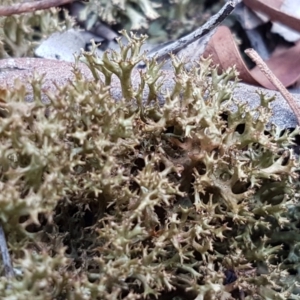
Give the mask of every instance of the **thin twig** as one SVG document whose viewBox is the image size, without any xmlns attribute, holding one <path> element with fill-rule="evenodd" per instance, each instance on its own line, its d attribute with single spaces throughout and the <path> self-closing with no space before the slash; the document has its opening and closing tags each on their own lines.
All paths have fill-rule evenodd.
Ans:
<svg viewBox="0 0 300 300">
<path fill-rule="evenodd" d="M 217 27 L 227 16 L 231 14 L 235 7 L 236 3 L 235 1 L 228 1 L 221 9 L 218 13 L 213 16 L 203 25 L 191 33 L 186 36 L 166 45 L 158 50 L 150 51 L 147 56 L 147 58 L 151 58 L 156 57 L 156 60 L 159 61 L 169 58 L 170 53 L 176 54 L 195 41 L 200 39 Z M 139 67 L 143 67 L 141 64 Z"/>
<path fill-rule="evenodd" d="M 296 116 L 298 123 L 299 125 L 300 123 L 300 108 L 296 102 L 295 98 L 292 95 L 284 86 L 280 81 L 273 73 L 259 55 L 254 49 L 246 49 L 245 52 L 261 71 L 267 78 L 278 90 L 286 100 L 292 110 Z"/>
<path fill-rule="evenodd" d="M 20 14 L 40 10 L 47 9 L 53 7 L 64 5 L 74 1 L 75 0 L 38 0 L 40 1 L 29 2 L 25 2 L 8 6 L 0 6 L 0 16 L 8 16 L 16 14 Z"/>
<path fill-rule="evenodd" d="M 2 259 L 4 266 L 5 276 L 8 278 L 10 278 L 14 276 L 14 273 L 10 258 L 9 252 L 7 246 L 5 235 L 2 225 L 1 223 L 0 225 L 0 251 L 2 255 Z"/>
</svg>

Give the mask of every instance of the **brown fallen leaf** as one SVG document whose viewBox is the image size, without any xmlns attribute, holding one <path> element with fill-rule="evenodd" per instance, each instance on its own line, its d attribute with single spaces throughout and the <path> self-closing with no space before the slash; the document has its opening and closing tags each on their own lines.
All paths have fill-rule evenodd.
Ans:
<svg viewBox="0 0 300 300">
<path fill-rule="evenodd" d="M 210 40 L 205 50 L 204 57 L 211 56 L 214 64 L 219 65 L 220 70 L 226 70 L 226 69 L 235 65 L 239 73 L 239 77 L 245 82 L 251 84 L 257 85 L 256 81 L 251 75 L 241 56 L 238 48 L 229 28 L 225 26 L 220 26 Z"/>
<path fill-rule="evenodd" d="M 280 10 L 281 6 L 282 6 L 283 0 L 244 0 L 244 3 L 250 8 L 255 11 L 258 11 L 263 13 L 269 16 L 269 18 L 273 21 L 277 21 L 288 26 L 289 27 L 295 30 L 300 32 L 300 21 L 299 19 L 295 17 L 285 13 Z"/>
<path fill-rule="evenodd" d="M 300 41 L 294 45 L 296 46 L 291 47 L 285 51 L 277 54 L 274 53 L 266 63 L 279 80 L 282 82 L 285 87 L 291 86 L 300 79 Z M 260 85 L 270 89 L 274 89 L 274 87 L 262 74 L 258 67 L 256 67 L 250 71 L 252 75 L 260 84 Z"/>
<path fill-rule="evenodd" d="M 260 70 L 256 67 L 249 71 L 248 67 L 245 64 L 229 28 L 222 26 L 220 26 L 207 45 L 204 56 L 211 55 L 213 60 L 214 64 L 219 64 L 220 69 L 226 69 L 230 66 L 235 65 L 240 74 L 240 79 L 246 83 L 252 84 L 270 89 L 276 90 L 275 86 L 271 83 L 269 81 Z M 291 85 L 300 80 L 300 41 L 292 47 L 283 52 L 275 53 L 265 62 L 271 70 L 282 83 L 286 87 Z M 300 20 L 298 20 L 299 24 Z"/>
</svg>

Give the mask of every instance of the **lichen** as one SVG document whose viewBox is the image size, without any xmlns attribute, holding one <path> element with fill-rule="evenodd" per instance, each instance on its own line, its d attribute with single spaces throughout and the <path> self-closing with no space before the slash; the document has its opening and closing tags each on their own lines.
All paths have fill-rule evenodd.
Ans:
<svg viewBox="0 0 300 300">
<path fill-rule="evenodd" d="M 19 15 L 13 15 L 6 17 L 0 16 L 0 58 L 33 56 L 33 52 L 38 43 L 50 36 L 54 32 L 66 30 L 74 26 L 74 22 L 68 14 L 66 10 L 62 10 L 63 18 L 59 17 L 60 9 L 51 8 L 51 9 L 32 12 Z M 5 0 L 0 3 L 7 6 L 21 2 L 18 0 Z"/>
<path fill-rule="evenodd" d="M 84 4 L 79 14 L 79 20 L 85 23 L 85 27 L 89 30 L 94 26 L 97 21 L 101 21 L 119 28 L 138 31 L 142 33 L 147 33 L 149 37 L 148 41 L 151 41 L 152 43 L 165 42 L 175 39 L 191 31 L 205 22 L 206 18 L 215 13 L 218 9 L 221 3 L 217 3 L 207 11 L 204 5 L 205 1 L 201 0 L 169 1 L 130 0 L 90 0 Z"/>
<path fill-rule="evenodd" d="M 180 60 L 173 56 L 174 78 L 176 83 L 173 90 L 163 91 L 160 84 L 163 77 L 159 65 L 154 60 L 148 61 L 145 71 L 140 73 L 140 86 L 134 87 L 132 80 L 132 69 L 145 57 L 138 52 L 144 39 L 124 33 L 129 41 L 128 46 L 121 45 L 119 52 L 107 52 L 101 60 L 92 53 L 84 53 L 82 58 L 95 76 L 95 81 L 87 81 L 74 65 L 74 80 L 48 95 L 51 103 L 47 105 L 41 102 L 40 84 L 43 78 L 36 73 L 31 80 L 36 102 L 25 103 L 25 88 L 17 82 L 14 89 L 3 91 L 3 115 L 0 125 L 0 158 L 1 164 L 0 183 L 0 218 L 3 223 L 17 276 L 13 279 L 0 278 L 0 299 L 125 299 L 152 299 L 156 297 L 178 297 L 182 299 L 238 299 L 235 292 L 249 299 L 297 299 L 294 288 L 298 273 L 298 248 L 292 244 L 299 227 L 298 199 L 299 195 L 298 173 L 299 165 L 291 149 L 295 135 L 299 133 L 299 129 L 283 133 L 274 125 L 267 127 L 271 113 L 270 103 L 273 99 L 260 94 L 261 105 L 253 110 L 233 97 L 233 90 L 237 80 L 237 72 L 233 67 L 220 75 L 209 59 L 205 59 L 188 71 Z M 113 74 L 120 79 L 123 97 L 117 102 L 110 93 L 110 79 Z M 163 94 L 164 104 L 159 106 L 157 94 Z M 234 274 L 235 281 L 226 279 L 226 274 Z M 98 72 L 102 72 L 105 79 L 101 82 Z"/>
<path fill-rule="evenodd" d="M 85 7 L 81 11 L 79 17 L 80 21 L 86 21 L 87 28 L 91 28 L 99 18 L 103 21 L 109 24 L 115 24 L 121 21 L 124 17 L 128 19 L 130 25 L 129 25 L 132 30 L 136 30 L 142 28 L 148 28 L 150 19 L 151 21 L 159 17 L 159 15 L 153 6 L 155 6 L 151 1 L 147 0 L 138 0 L 134 1 L 130 0 L 118 0 L 114 1 L 108 0 L 92 0 L 85 4 Z"/>
</svg>

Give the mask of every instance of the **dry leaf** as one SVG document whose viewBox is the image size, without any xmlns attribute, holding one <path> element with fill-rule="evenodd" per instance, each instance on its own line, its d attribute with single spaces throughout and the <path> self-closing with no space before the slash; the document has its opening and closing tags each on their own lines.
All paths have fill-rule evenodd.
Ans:
<svg viewBox="0 0 300 300">
<path fill-rule="evenodd" d="M 300 32 L 300 22 L 298 18 L 290 15 L 280 10 L 283 2 L 283 0 L 244 0 L 244 3 L 250 8 L 255 11 L 261 12 L 269 16 L 272 21 L 277 21 L 288 26 L 289 27 L 295 30 Z"/>
<path fill-rule="evenodd" d="M 229 29 L 225 26 L 221 26 L 217 30 L 215 34 L 211 39 L 207 47 L 204 55 L 207 56 L 211 54 L 214 64 L 220 64 L 220 69 L 226 69 L 231 66 L 235 65 L 240 74 L 239 76 L 241 80 L 247 83 L 262 86 L 269 89 L 275 89 L 275 88 L 258 68 L 256 67 L 250 71 L 245 64 L 233 37 Z M 286 87 L 292 85 L 300 79 L 300 43 L 299 43 L 283 52 L 275 53 L 266 62 L 268 66 L 276 76 L 284 85 Z"/>
<path fill-rule="evenodd" d="M 287 26 L 283 24 L 278 22 L 274 22 L 272 27 L 271 32 L 276 33 L 280 35 L 287 41 L 291 42 L 295 42 L 299 40 L 300 38 L 300 32 L 290 28 Z M 280 8 L 282 12 L 295 17 L 299 19 L 300 17 L 300 10 L 299 1 L 291 0 L 285 0 L 282 4 Z"/>
</svg>

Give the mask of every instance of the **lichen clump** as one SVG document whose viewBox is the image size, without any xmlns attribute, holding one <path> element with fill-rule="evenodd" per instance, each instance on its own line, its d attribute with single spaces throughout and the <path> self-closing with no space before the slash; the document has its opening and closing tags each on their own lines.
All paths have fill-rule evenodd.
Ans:
<svg viewBox="0 0 300 300">
<path fill-rule="evenodd" d="M 24 14 L 7 16 L 0 16 L 0 58 L 33 56 L 34 50 L 39 43 L 50 36 L 53 32 L 60 32 L 72 28 L 74 25 L 74 20 L 71 18 L 66 10 L 61 10 L 54 8 L 32 12 Z M 9 7 L 11 5 L 23 2 L 19 0 L 2 0 L 1 5 Z M 63 18 L 59 15 L 63 15 Z"/>
<path fill-rule="evenodd" d="M 26 104 L 24 86 L 16 84 L 15 89 L 6 92 L 1 112 L 0 137 L 1 182 L 0 187 L 0 218 L 6 232 L 16 274 L 14 279 L 0 278 L 0 299 L 110 299 L 206 299 L 295 299 L 299 259 L 292 236 L 299 235 L 298 190 L 298 164 L 291 149 L 292 141 L 298 130 L 282 133 L 276 126 L 267 127 L 271 113 L 269 105 L 272 99 L 260 94 L 261 105 L 254 110 L 234 99 L 232 94 L 237 75 L 234 67 L 221 74 L 204 59 L 188 72 L 180 60 L 173 58 L 175 84 L 173 90 L 163 91 L 160 84 L 163 79 L 158 63 L 148 60 L 146 70 L 140 73 L 142 83 L 135 89 L 130 79 L 134 67 L 144 58 L 139 50 L 144 39 L 126 35 L 130 42 L 118 52 L 105 53 L 102 61 L 91 54 L 83 54 L 95 77 L 99 69 L 106 78 L 105 83 L 100 80 L 87 81 L 74 66 L 74 81 L 48 95 L 51 101 L 46 114 L 41 98 L 42 77 L 35 75 L 32 80 L 35 102 Z M 109 82 L 113 73 L 122 81 L 123 99 L 117 101 L 111 96 Z M 164 105 L 159 105 L 157 98 L 160 93 L 164 99 Z M 145 103 L 144 91 L 148 88 L 149 93 Z"/>
<path fill-rule="evenodd" d="M 155 44 L 174 40 L 200 26 L 211 15 L 217 12 L 222 4 L 222 1 L 217 1 L 212 5 L 208 5 L 204 0 L 166 1 L 134 0 L 90 0 L 82 4 L 78 16 L 78 20 L 83 23 L 86 29 L 89 30 L 98 22 L 104 22 L 119 28 L 147 33 L 149 37 L 147 41 Z"/>
</svg>

